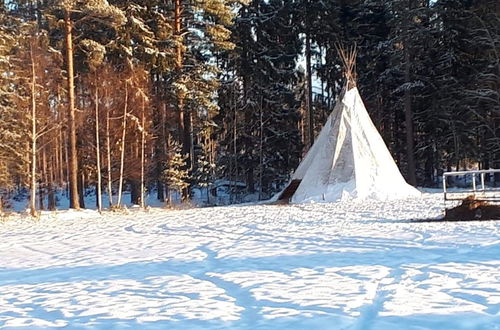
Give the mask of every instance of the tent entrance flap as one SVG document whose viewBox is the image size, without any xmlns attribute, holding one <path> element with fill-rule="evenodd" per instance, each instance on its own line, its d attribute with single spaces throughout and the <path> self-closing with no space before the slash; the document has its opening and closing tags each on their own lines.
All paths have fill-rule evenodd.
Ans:
<svg viewBox="0 0 500 330">
<path fill-rule="evenodd" d="M 290 182 L 290 183 L 281 194 L 278 199 L 279 200 L 289 200 L 294 194 L 298 188 L 302 180 L 298 179 L 295 179 Z"/>
</svg>

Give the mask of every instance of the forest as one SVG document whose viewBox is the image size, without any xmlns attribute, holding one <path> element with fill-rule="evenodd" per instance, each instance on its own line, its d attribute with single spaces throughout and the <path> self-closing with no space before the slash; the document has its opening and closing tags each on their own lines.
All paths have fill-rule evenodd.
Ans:
<svg viewBox="0 0 500 330">
<path fill-rule="evenodd" d="M 210 191 L 226 181 L 231 203 L 268 198 L 282 188 L 324 124 L 344 83 L 342 68 L 336 45 L 357 45 L 357 84 L 371 117 L 409 184 L 435 187 L 443 170 L 474 168 L 500 168 L 500 2 L 496 0 L 114 0 L 3 0 L 0 4 L 0 197 L 6 205 L 11 197 L 24 193 L 29 198 L 32 215 L 41 209 L 55 209 L 57 191 L 67 191 L 72 209 L 85 208 L 85 195 L 96 194 L 98 208 L 122 206 L 124 192 L 128 192 L 133 203 L 144 206 L 145 194 L 154 194 L 159 201 L 171 201 L 174 191 L 188 201 L 196 188 Z M 110 196 L 104 206 L 102 195 Z"/>
</svg>

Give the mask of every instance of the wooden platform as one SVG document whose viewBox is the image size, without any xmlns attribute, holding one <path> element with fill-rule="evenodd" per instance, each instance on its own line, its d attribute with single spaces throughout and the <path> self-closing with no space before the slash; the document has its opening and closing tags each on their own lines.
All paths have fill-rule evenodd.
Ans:
<svg viewBox="0 0 500 330">
<path fill-rule="evenodd" d="M 288 201 L 294 194 L 298 188 L 301 182 L 301 180 L 292 180 L 290 183 L 281 194 L 279 198 L 278 197 L 278 201 Z"/>
</svg>

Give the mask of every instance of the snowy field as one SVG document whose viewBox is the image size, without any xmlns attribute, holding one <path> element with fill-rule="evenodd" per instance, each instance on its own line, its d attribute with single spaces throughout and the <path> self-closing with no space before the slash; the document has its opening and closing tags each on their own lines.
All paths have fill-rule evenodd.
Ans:
<svg viewBox="0 0 500 330">
<path fill-rule="evenodd" d="M 45 215 L 37 222 L 16 217 L 0 224 L 0 328 L 53 328 L 57 327 L 97 329 L 366 329 L 500 329 L 500 222 L 411 222 L 409 219 L 439 217 L 442 213 L 443 202 L 440 194 L 427 194 L 421 199 L 386 203 L 362 202 L 276 206 L 264 205 L 210 208 L 175 211 L 156 209 L 146 212 L 132 211 L 127 215 L 113 213 L 102 217 L 93 211 Z"/>
</svg>

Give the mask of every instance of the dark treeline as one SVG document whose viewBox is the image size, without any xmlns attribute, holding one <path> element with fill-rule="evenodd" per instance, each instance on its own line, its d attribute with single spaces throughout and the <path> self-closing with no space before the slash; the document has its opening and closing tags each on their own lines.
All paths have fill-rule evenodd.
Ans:
<svg viewBox="0 0 500 330">
<path fill-rule="evenodd" d="M 154 192 L 159 200 L 168 200 L 174 190 L 189 200 L 194 188 L 210 188 L 224 179 L 233 190 L 231 202 L 241 201 L 243 194 L 266 199 L 282 187 L 323 125 L 343 84 L 341 64 L 335 45 L 358 45 L 357 72 L 359 89 L 372 118 L 408 181 L 415 185 L 435 185 L 442 170 L 450 169 L 500 167 L 500 3 L 496 0 L 317 0 L 197 0 L 193 1 L 175 0 L 65 0 L 0 1 L 0 194 L 5 196 L 26 188 L 30 189 L 32 214 L 38 208 L 55 208 L 55 191 L 65 188 L 69 191 L 71 208 L 84 208 L 86 191 L 95 190 L 97 195 L 113 192 L 109 205 L 105 205 L 97 198 L 99 207 L 122 205 L 122 191 L 130 191 L 132 202 L 143 205 L 146 191 Z"/>
</svg>

